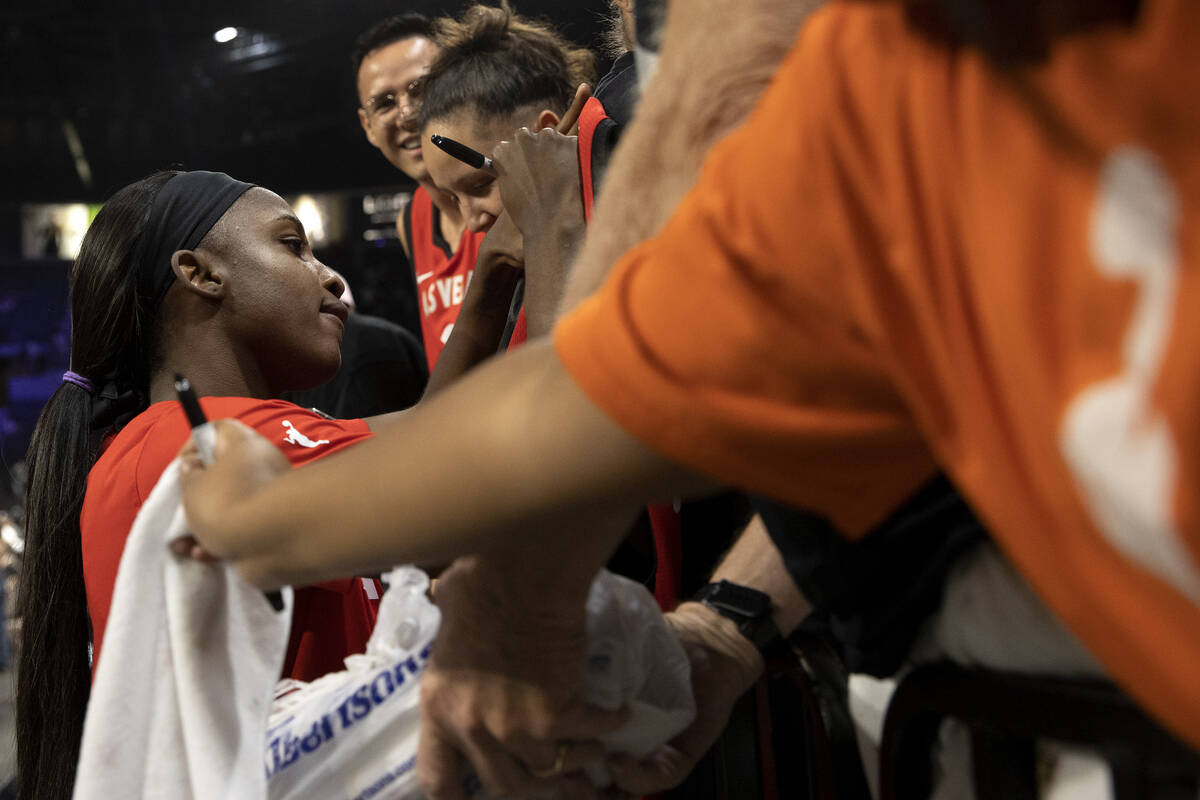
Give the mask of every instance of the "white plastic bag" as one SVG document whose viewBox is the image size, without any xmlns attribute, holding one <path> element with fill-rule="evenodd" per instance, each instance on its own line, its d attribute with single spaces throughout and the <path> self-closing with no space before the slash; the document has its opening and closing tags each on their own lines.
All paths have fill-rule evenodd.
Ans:
<svg viewBox="0 0 1200 800">
<path fill-rule="evenodd" d="M 627 704 L 632 712 L 629 722 L 612 734 L 600 738 L 611 753 L 625 753 L 641 758 L 672 738 L 689 724 L 695 716 L 695 705 L 690 682 L 690 664 L 680 643 L 667 626 L 654 598 L 642 585 L 602 570 L 591 586 L 587 604 L 588 657 L 582 692 L 586 701 L 600 708 L 615 709 Z M 612 783 L 604 764 L 597 763 L 587 769 L 593 784 L 602 787 Z"/>
<path fill-rule="evenodd" d="M 429 659 L 430 650 L 440 622 L 440 612 L 424 595 L 430 582 L 422 571 L 405 567 L 391 571 L 386 580 L 391 585 L 380 604 L 376 625 L 364 654 L 347 657 L 345 670 L 328 674 L 310 683 L 288 680 L 280 681 L 268 723 L 264 757 L 270 796 L 273 800 L 296 798 L 395 798 L 419 796 L 414 771 L 419 723 L 419 680 Z"/>
<path fill-rule="evenodd" d="M 401 566 L 384 578 L 391 586 L 381 602 L 377 623 L 365 654 L 346 658 L 347 669 L 306 684 L 290 680 L 280 682 L 270 717 L 264 758 L 271 800 L 321 797 L 339 800 L 382 800 L 420 796 L 414 771 L 419 725 L 419 685 L 440 620 L 440 611 L 425 597 L 429 579 L 420 570 Z M 628 724 L 604 740 L 611 751 L 643 756 L 681 731 L 695 716 L 688 661 L 682 647 L 667 628 L 651 595 L 642 586 L 604 571 L 594 580 L 587 604 L 589 647 L 584 686 L 587 701 L 607 709 L 629 704 L 634 712 Z M 611 782 L 602 763 L 591 766 L 589 776 L 599 786 Z"/>
</svg>

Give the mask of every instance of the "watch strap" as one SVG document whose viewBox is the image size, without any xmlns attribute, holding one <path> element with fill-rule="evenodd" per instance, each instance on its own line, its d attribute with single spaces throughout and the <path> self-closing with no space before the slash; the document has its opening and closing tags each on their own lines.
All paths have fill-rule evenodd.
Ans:
<svg viewBox="0 0 1200 800">
<path fill-rule="evenodd" d="M 765 656 L 782 642 L 782 636 L 772 617 L 771 611 L 772 607 L 771 598 L 763 592 L 729 581 L 721 580 L 702 587 L 692 599 L 707 606 L 736 624 L 740 633 L 748 640 Z"/>
</svg>

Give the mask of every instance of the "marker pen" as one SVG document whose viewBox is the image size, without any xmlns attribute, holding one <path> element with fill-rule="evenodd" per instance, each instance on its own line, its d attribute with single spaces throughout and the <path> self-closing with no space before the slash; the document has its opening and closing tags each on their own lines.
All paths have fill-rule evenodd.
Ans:
<svg viewBox="0 0 1200 800">
<path fill-rule="evenodd" d="M 523 303 L 523 297 L 525 282 L 524 276 L 517 279 L 504 328 L 498 346 L 497 353 L 502 354 L 508 350 Z"/>
<path fill-rule="evenodd" d="M 444 152 L 476 169 L 485 169 L 493 172 L 492 159 L 475 150 L 452 139 L 435 134 L 431 138 L 432 143 Z"/>
<path fill-rule="evenodd" d="M 174 385 L 178 398 L 187 418 L 201 461 L 206 467 L 213 462 L 216 439 L 216 430 L 206 418 L 193 388 L 186 378 L 176 373 Z M 280 591 L 268 591 L 264 594 L 274 610 L 280 613 L 284 608 L 284 603 Z"/>
<path fill-rule="evenodd" d="M 185 413 L 202 462 L 207 467 L 213 462 L 216 437 L 215 429 L 205 416 L 193 388 L 185 377 L 177 373 L 174 384 L 177 395 Z"/>
</svg>

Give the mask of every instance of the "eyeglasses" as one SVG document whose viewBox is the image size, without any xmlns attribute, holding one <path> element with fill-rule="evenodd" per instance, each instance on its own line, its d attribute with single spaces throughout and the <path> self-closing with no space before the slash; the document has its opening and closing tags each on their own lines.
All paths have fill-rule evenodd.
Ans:
<svg viewBox="0 0 1200 800">
<path fill-rule="evenodd" d="M 417 79 L 409 83 L 401 93 L 389 92 L 373 97 L 364 104 L 363 109 L 373 122 L 381 123 L 389 121 L 399 110 L 406 117 L 415 114 L 421 80 Z"/>
</svg>

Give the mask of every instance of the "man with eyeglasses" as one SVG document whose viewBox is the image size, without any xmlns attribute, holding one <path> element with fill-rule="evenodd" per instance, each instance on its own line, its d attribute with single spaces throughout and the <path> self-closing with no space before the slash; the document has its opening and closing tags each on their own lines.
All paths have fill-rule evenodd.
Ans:
<svg viewBox="0 0 1200 800">
<path fill-rule="evenodd" d="M 414 269 L 424 348 L 431 373 L 453 327 L 484 236 L 468 232 L 454 198 L 437 189 L 430 178 L 422 155 L 413 90 L 437 54 L 431 21 L 420 14 L 410 13 L 384 19 L 358 37 L 352 56 L 356 74 L 359 103 L 358 116 L 367 139 L 393 165 L 419 184 L 410 203 L 400 211 L 396 221 L 397 233 Z M 438 291 L 443 286 L 453 290 Z"/>
</svg>

